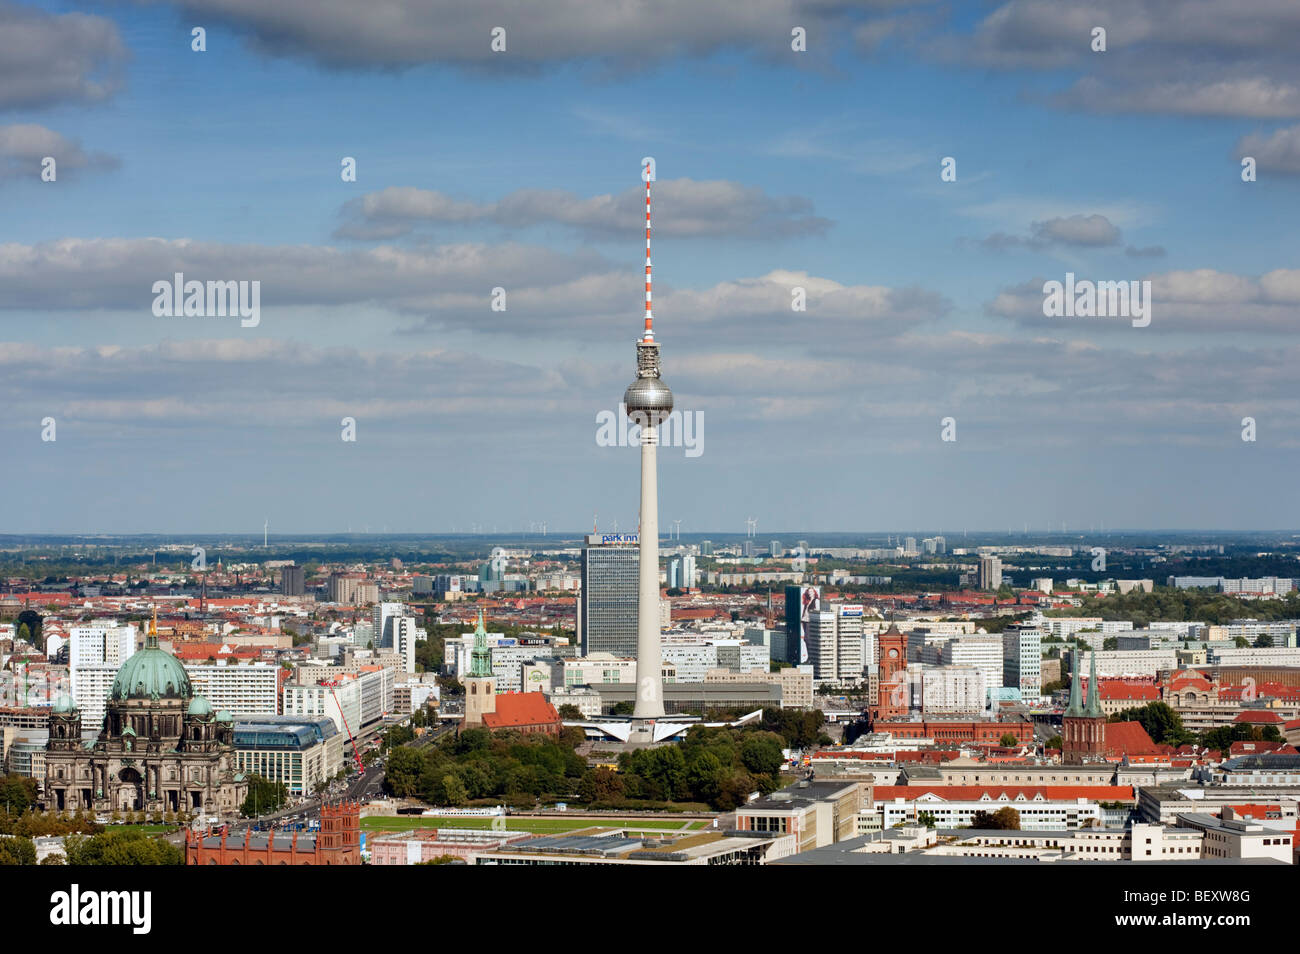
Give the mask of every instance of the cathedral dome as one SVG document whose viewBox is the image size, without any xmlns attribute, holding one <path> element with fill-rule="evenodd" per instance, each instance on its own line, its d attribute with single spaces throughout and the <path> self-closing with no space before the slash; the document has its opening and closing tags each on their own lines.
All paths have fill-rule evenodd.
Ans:
<svg viewBox="0 0 1300 954">
<path fill-rule="evenodd" d="M 133 654 L 119 670 L 113 682 L 110 697 L 115 700 L 130 699 L 188 698 L 191 694 L 190 680 L 181 663 L 172 655 L 152 645 Z"/>
<path fill-rule="evenodd" d="M 189 705 L 187 711 L 187 715 L 201 717 L 209 717 L 212 713 L 212 707 L 208 700 L 202 695 L 195 695 Z"/>
<path fill-rule="evenodd" d="M 66 694 L 61 694 L 56 700 L 53 707 L 53 712 L 57 714 L 67 714 L 76 710 L 76 706 L 71 697 Z"/>
</svg>

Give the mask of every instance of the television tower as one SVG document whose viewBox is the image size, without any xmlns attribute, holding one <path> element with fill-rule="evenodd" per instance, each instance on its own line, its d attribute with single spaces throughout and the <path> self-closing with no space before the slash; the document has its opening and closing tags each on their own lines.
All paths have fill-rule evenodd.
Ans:
<svg viewBox="0 0 1300 954">
<path fill-rule="evenodd" d="M 625 391 L 624 404 L 629 418 L 640 426 L 641 464 L 639 551 L 638 624 L 636 674 L 637 689 L 633 715 L 634 725 L 630 739 L 648 741 L 653 739 L 653 731 L 646 722 L 664 716 L 662 684 L 662 656 L 659 607 L 657 465 L 658 426 L 671 412 L 674 403 L 671 392 L 660 376 L 659 346 L 653 330 L 651 283 L 651 184 L 654 168 L 653 161 L 647 158 L 643 163 L 643 178 L 646 184 L 646 228 L 644 335 L 636 342 L 637 376 Z"/>
</svg>

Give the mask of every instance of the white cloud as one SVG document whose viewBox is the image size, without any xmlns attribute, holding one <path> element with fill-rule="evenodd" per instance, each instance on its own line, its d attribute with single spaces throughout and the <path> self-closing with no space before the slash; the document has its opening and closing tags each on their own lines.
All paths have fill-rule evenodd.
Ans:
<svg viewBox="0 0 1300 954">
<path fill-rule="evenodd" d="M 62 102 L 97 102 L 111 97 L 121 87 L 127 52 L 116 27 L 109 19 L 80 13 L 57 15 L 0 0 L 0 108 L 25 108 L 45 106 Z"/>
</svg>

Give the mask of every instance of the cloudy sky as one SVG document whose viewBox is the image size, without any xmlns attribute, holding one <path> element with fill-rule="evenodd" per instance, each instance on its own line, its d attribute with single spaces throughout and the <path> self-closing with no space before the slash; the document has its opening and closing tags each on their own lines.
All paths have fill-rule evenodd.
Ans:
<svg viewBox="0 0 1300 954">
<path fill-rule="evenodd" d="M 804 530 L 895 530 L 1300 527 L 1294 484 L 1300 461 L 1300 7 L 1291 0 L 938 3 L 903 0 L 664 0 L 654 3 L 415 0 L 203 0 L 30 5 L 0 0 L 0 432 L 7 452 L 0 529 L 7 532 L 208 532 L 289 531 L 518 529 L 545 520 L 553 530 L 637 522 L 637 450 L 597 445 L 597 420 L 631 381 L 641 306 L 640 159 L 655 157 L 655 308 L 665 375 L 681 409 L 703 423 L 699 452 L 661 450 L 661 522 L 681 519 L 683 531 Z M 260 324 L 227 317 L 155 317 L 153 286 L 181 271 L 187 279 L 261 282 Z M 1151 281 L 1152 320 L 1043 317 L 1044 281 Z M 341 441 L 343 417 L 356 419 L 356 442 Z M 1242 156 L 1254 158 L 1257 181 L 1242 182 Z M 1255 419 L 1256 441 L 1242 441 L 1242 418 Z M 356 182 L 342 179 L 343 158 L 356 159 Z M 943 158 L 955 159 L 956 181 L 940 178 Z M 56 420 L 56 440 L 42 441 L 42 419 Z M 56 180 L 42 181 L 44 157 L 56 159 Z M 948 416 L 958 439 L 940 440 Z"/>
</svg>

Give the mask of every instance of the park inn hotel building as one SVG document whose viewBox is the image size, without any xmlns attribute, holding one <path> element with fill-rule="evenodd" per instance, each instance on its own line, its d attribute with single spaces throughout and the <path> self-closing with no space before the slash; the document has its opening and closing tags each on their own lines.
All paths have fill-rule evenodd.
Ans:
<svg viewBox="0 0 1300 954">
<path fill-rule="evenodd" d="M 636 657 L 639 618 L 638 593 L 640 560 L 637 534 L 588 534 L 582 552 L 578 626 L 582 654 L 608 653 L 616 657 L 627 658 Z"/>
</svg>

